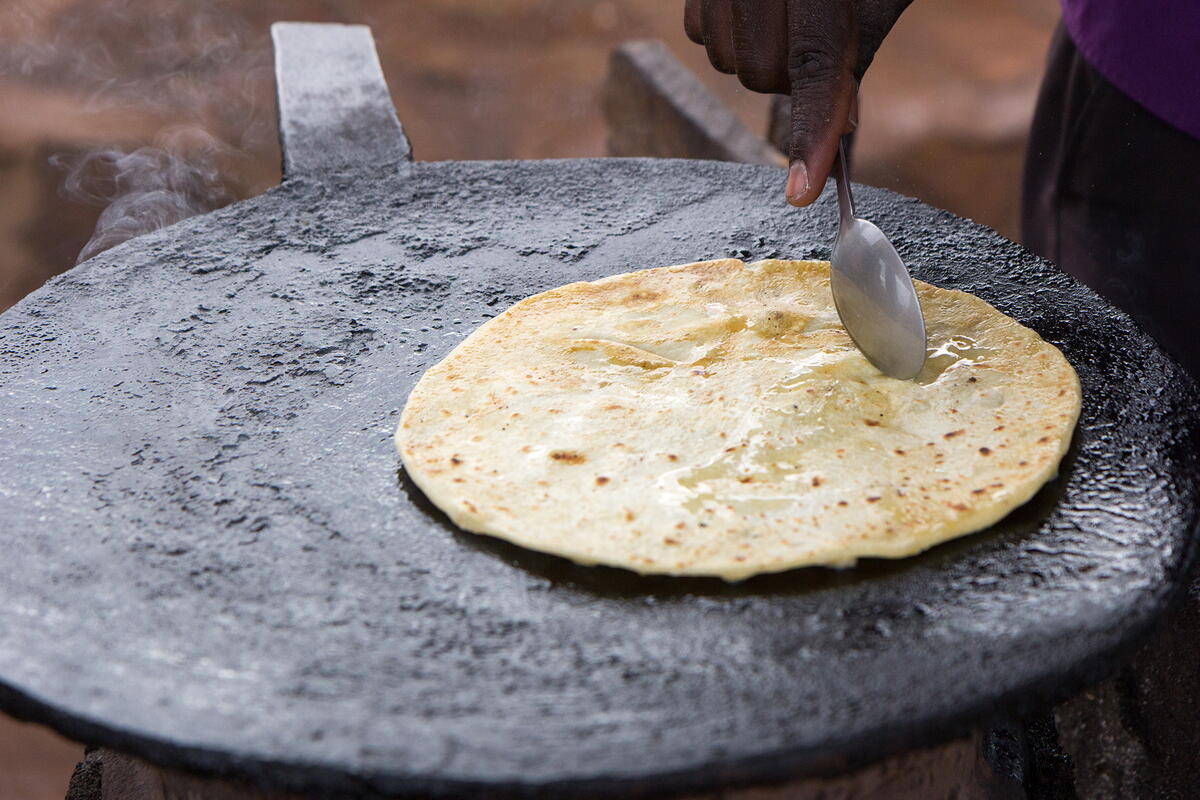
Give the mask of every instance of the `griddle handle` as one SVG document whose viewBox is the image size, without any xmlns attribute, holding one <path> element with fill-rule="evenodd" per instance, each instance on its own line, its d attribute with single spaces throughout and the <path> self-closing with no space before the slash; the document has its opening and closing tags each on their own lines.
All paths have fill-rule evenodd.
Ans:
<svg viewBox="0 0 1200 800">
<path fill-rule="evenodd" d="M 411 146 L 395 113 L 369 27 L 361 25 L 279 22 L 272 25 L 279 127 L 284 179 L 345 173 L 372 173 L 412 159 Z"/>
</svg>

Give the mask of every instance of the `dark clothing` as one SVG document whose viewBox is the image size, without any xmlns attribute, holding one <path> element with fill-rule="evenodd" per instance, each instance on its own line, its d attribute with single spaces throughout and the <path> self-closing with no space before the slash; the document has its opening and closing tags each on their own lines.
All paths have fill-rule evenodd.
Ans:
<svg viewBox="0 0 1200 800">
<path fill-rule="evenodd" d="M 1054 37 L 1028 143 L 1022 205 L 1022 235 L 1027 246 L 1093 288 L 1133 316 L 1194 374 L 1200 376 L 1200 141 L 1156 117 L 1113 86 L 1083 59 L 1061 26 Z"/>
<path fill-rule="evenodd" d="M 1157 116 L 1194 137 L 1200 138 L 1200 3 L 1195 0 L 1061 0 L 1063 25 L 1075 46 L 1087 62 L 1123 93 Z"/>
<path fill-rule="evenodd" d="M 1200 376 L 1200 141 L 1134 102 L 1085 61 L 1061 26 L 1053 41 L 1029 139 L 1022 204 L 1022 228 L 1026 245 L 1128 311 L 1195 375 Z M 1193 583 L 1191 598 L 1176 608 L 1159 631 L 1117 677 L 1087 691 L 1056 709 L 1060 740 L 1072 759 L 1078 797 L 1200 797 L 1200 774 L 1195 765 L 1200 738 L 1200 584 Z M 1178 78 L 1195 86 L 1198 63 L 1187 76 L 1160 75 L 1162 82 Z"/>
</svg>

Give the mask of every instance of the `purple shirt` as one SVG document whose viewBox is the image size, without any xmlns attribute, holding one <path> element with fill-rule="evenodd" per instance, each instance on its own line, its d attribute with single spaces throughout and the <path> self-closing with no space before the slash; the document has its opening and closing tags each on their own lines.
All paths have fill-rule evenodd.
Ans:
<svg viewBox="0 0 1200 800">
<path fill-rule="evenodd" d="M 1200 140 L 1200 0 L 1061 0 L 1064 26 L 1084 59 L 1119 90 L 1160 118 Z"/>
</svg>

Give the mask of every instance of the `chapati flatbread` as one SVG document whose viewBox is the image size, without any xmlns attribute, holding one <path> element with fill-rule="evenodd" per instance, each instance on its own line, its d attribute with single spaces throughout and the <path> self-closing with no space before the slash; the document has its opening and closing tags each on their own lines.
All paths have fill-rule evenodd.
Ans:
<svg viewBox="0 0 1200 800">
<path fill-rule="evenodd" d="M 862 556 L 901 558 L 990 525 L 1027 500 L 1056 473 L 1080 412 L 1080 387 L 1074 370 L 1054 346 L 975 296 L 916 282 L 928 329 L 930 358 L 915 382 L 886 378 L 859 353 L 840 324 L 830 292 L 827 262 L 720 260 L 634 272 L 565 286 L 527 298 L 483 325 L 419 380 L 403 411 L 395 439 L 408 475 L 460 527 L 583 563 L 612 565 L 644 573 L 718 576 L 730 580 L 807 565 L 850 565 Z"/>
</svg>

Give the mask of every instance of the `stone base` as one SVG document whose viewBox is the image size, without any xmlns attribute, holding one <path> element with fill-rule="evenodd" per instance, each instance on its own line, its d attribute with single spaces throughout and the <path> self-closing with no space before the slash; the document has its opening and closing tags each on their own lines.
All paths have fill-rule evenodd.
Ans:
<svg viewBox="0 0 1200 800">
<path fill-rule="evenodd" d="M 895 800 L 1023 800 L 1049 797 L 1038 789 L 1027 789 L 1032 754 L 1014 728 L 995 729 L 986 734 L 978 732 L 943 745 L 902 753 L 841 776 L 795 780 L 784 784 L 689 795 L 683 800 L 849 800 L 872 798 Z M 266 791 L 247 782 L 202 776 L 156 766 L 136 757 L 105 749 L 92 749 L 76 769 L 66 800 L 305 800 L 303 795 Z"/>
</svg>

